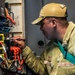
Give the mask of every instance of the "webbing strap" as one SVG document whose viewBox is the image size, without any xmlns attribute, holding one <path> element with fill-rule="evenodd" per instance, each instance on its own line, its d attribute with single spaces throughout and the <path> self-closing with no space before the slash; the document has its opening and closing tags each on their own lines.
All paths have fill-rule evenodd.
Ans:
<svg viewBox="0 0 75 75">
<path fill-rule="evenodd" d="M 57 40 L 57 42 L 58 46 L 64 57 L 64 58 L 73 64 L 75 64 L 75 56 L 74 56 L 65 50 L 61 43 L 59 43 L 61 42 Z"/>
</svg>

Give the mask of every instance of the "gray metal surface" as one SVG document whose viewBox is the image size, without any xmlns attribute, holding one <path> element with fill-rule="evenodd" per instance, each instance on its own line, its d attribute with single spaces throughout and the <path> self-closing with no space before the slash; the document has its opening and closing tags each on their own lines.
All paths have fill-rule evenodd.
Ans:
<svg viewBox="0 0 75 75">
<path fill-rule="evenodd" d="M 58 2 L 66 5 L 67 6 L 68 16 L 69 14 L 68 19 L 68 21 L 73 20 L 71 21 L 75 22 L 75 11 L 74 13 L 75 5 L 75 0 L 24 0 L 24 3 L 25 7 L 24 5 L 25 9 L 25 23 L 26 21 L 25 26 L 25 31 L 26 39 L 26 43 L 32 50 L 36 52 L 37 55 L 40 55 L 44 49 L 46 44 L 47 44 L 48 40 L 46 40 L 46 39 L 41 32 L 39 28 L 39 26 L 33 25 L 30 23 L 37 18 L 39 14 L 39 12 L 42 6 L 46 4 L 46 3 L 53 2 Z M 42 44 L 42 42 L 44 43 L 43 46 L 38 45 L 39 40 L 40 41 L 42 41 L 40 44 Z"/>
</svg>

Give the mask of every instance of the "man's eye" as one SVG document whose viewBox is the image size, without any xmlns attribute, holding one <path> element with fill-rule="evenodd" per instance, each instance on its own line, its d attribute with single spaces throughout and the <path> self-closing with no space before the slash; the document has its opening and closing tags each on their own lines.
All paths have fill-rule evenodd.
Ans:
<svg viewBox="0 0 75 75">
<path fill-rule="evenodd" d="M 45 24 L 42 22 L 41 25 L 42 26 Z"/>
</svg>

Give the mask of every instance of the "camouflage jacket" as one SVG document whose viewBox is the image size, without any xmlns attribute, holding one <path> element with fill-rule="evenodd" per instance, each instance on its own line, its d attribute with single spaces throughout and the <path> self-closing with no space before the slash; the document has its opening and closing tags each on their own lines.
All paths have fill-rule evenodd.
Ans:
<svg viewBox="0 0 75 75">
<path fill-rule="evenodd" d="M 67 60 L 63 58 L 63 55 L 59 49 L 57 43 L 56 43 L 52 41 L 50 41 L 46 47 L 46 48 L 42 54 L 41 53 L 40 57 L 36 57 L 33 53 L 31 49 L 27 46 L 25 48 L 22 53 L 23 57 L 23 59 L 24 59 L 26 64 L 36 73 L 39 75 L 75 75 L 75 65 L 74 65 L 70 62 Z M 75 55 L 75 24 L 73 22 L 69 22 L 69 25 L 66 31 L 65 36 L 64 36 L 62 45 L 64 45 L 67 51 L 73 55 L 74 57 Z"/>
</svg>

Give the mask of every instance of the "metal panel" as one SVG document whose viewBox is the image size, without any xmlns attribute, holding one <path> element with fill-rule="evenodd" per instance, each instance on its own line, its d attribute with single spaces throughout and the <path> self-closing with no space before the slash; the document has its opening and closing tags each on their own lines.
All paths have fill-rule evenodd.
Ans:
<svg viewBox="0 0 75 75">
<path fill-rule="evenodd" d="M 22 32 L 22 5 L 11 5 L 11 10 L 14 14 L 14 19 L 16 23 L 16 25 L 12 26 L 15 28 L 12 28 L 10 32 Z"/>
<path fill-rule="evenodd" d="M 26 29 L 26 39 L 27 39 L 26 43 L 29 47 L 30 46 L 31 49 L 35 51 L 37 55 L 40 55 L 44 49 L 46 44 L 48 41 L 47 39 L 46 41 L 46 39 L 43 35 L 39 29 L 39 27 L 35 25 L 32 25 L 31 22 L 38 17 L 40 9 L 41 9 L 41 7 L 47 3 L 52 2 L 56 2 L 64 4 L 67 6 L 69 16 L 68 17 L 69 22 L 71 19 L 74 23 L 75 21 L 75 16 L 73 15 L 75 15 L 74 11 L 75 7 L 75 0 L 69 0 L 71 1 L 65 0 L 25 0 L 25 12 L 26 10 L 25 14 L 26 12 L 25 17 L 26 27 L 25 25 Z M 43 41 L 44 45 L 43 46 L 39 46 L 38 44 L 40 41 L 40 45 L 41 45 Z"/>
<path fill-rule="evenodd" d="M 8 1 L 10 3 L 22 3 L 22 0 L 5 0 Z"/>
<path fill-rule="evenodd" d="M 26 43 L 33 51 L 35 51 L 37 55 L 40 55 L 43 50 L 45 47 L 45 40 L 43 35 L 39 29 L 39 26 L 33 25 L 32 26 L 31 22 L 38 17 L 40 9 L 41 9 L 42 5 L 42 0 L 25 0 L 25 11 L 26 15 L 25 13 L 26 28 L 26 40 L 27 38 Z"/>
</svg>

